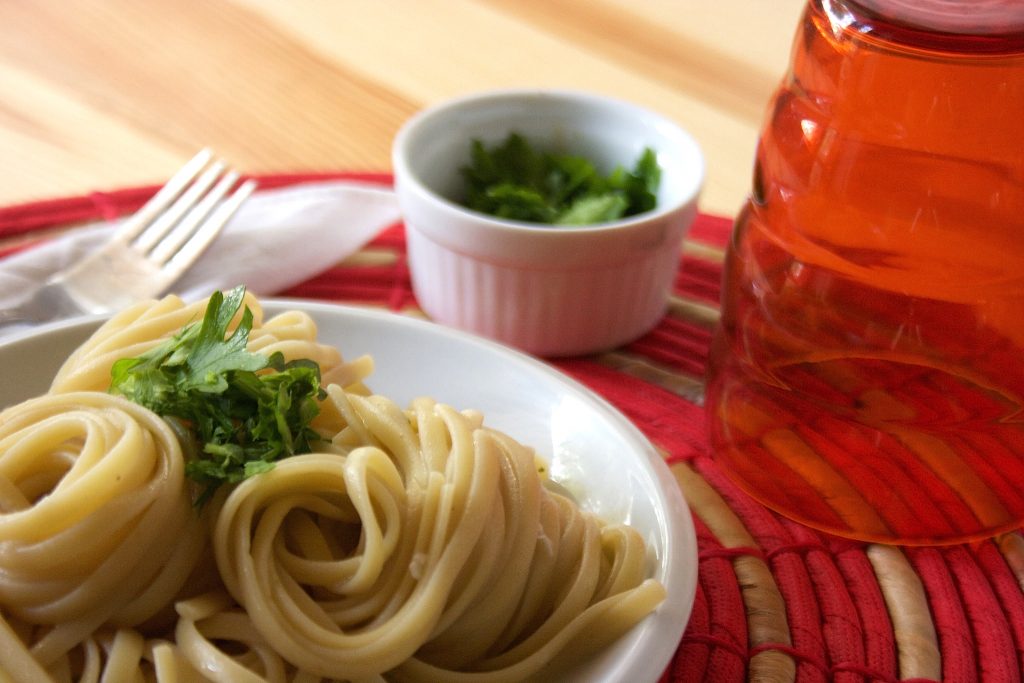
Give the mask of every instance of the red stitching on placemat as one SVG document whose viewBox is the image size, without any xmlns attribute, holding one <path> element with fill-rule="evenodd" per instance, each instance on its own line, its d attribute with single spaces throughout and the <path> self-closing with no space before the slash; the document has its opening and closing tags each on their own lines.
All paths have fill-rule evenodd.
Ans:
<svg viewBox="0 0 1024 683">
<path fill-rule="evenodd" d="M 996 543 L 986 542 L 970 548 L 997 598 L 997 603 L 1007 623 L 1014 650 L 1017 654 L 1017 665 L 1019 669 L 1024 669 L 1024 606 L 1024 599 L 1017 579 Z"/>
<path fill-rule="evenodd" d="M 681 643 L 692 644 L 698 643 L 720 648 L 734 655 L 743 660 L 747 660 L 747 653 L 729 640 L 709 634 L 688 634 L 683 637 Z"/>
<path fill-rule="evenodd" d="M 1007 661 L 1002 655 L 1016 650 L 1009 623 L 1002 609 L 990 579 L 979 565 L 974 555 L 964 546 L 953 546 L 943 549 L 942 553 L 956 585 L 973 634 L 979 676 L 983 681 L 1017 683 L 1021 680 L 1020 661 Z"/>
<path fill-rule="evenodd" d="M 711 656 L 709 649 L 700 645 L 688 645 L 681 640 L 673 656 L 662 677 L 662 681 L 671 680 L 699 680 L 703 673 L 708 667 Z M 711 629 L 711 611 L 702 581 L 698 581 L 696 588 L 689 620 L 686 626 L 686 632 L 708 633 Z"/>
<path fill-rule="evenodd" d="M 828 553 L 828 549 L 822 544 L 816 541 L 808 541 L 804 542 L 791 543 L 778 546 L 766 552 L 765 555 L 769 560 L 773 559 L 782 554 L 795 554 L 803 556 L 812 551 L 820 551 Z"/>
<path fill-rule="evenodd" d="M 699 381 L 703 379 L 711 337 L 710 331 L 700 325 L 668 315 L 655 328 L 625 347 L 632 353 L 641 355 L 666 367 Z"/>
<path fill-rule="evenodd" d="M 705 302 L 714 306 L 718 306 L 723 266 L 719 263 L 687 255 L 682 260 L 674 282 L 675 291 L 686 292 L 687 297 Z"/>
<path fill-rule="evenodd" d="M 880 662 L 870 658 L 865 641 L 866 628 L 861 614 L 838 566 L 839 557 L 828 552 L 828 538 L 789 520 L 781 519 L 782 523 L 789 532 L 792 541 L 786 545 L 800 553 L 790 557 L 801 557 L 818 603 L 819 626 L 825 647 L 825 658 L 831 662 L 842 662 L 857 666 L 881 664 L 879 670 L 895 676 L 895 667 L 888 661 Z M 833 679 L 839 683 L 862 683 L 857 675 L 847 672 L 837 671 Z M 848 550 L 848 546 L 839 546 L 844 550 Z"/>
<path fill-rule="evenodd" d="M 100 218 L 107 220 L 112 220 L 122 215 L 122 203 L 116 200 L 106 193 L 101 191 L 94 191 L 89 194 L 88 197 L 95 207 Z"/>
<path fill-rule="evenodd" d="M 830 677 L 840 673 L 852 673 L 867 677 L 872 681 L 879 681 L 885 683 L 938 683 L 935 679 L 925 678 L 916 678 L 900 679 L 868 666 L 850 662 L 839 662 L 829 665 L 814 657 L 808 655 L 791 646 L 781 643 L 765 643 L 750 649 L 750 658 L 764 652 L 773 651 L 782 653 L 800 662 L 808 664 L 820 670 L 822 674 Z"/>
<path fill-rule="evenodd" d="M 763 552 L 760 548 L 745 546 L 737 546 L 733 547 L 723 547 L 704 549 L 699 552 L 699 560 L 718 558 L 733 559 L 737 557 L 750 556 L 763 560 L 765 557 Z"/>
<path fill-rule="evenodd" d="M 838 663 L 831 666 L 830 668 L 833 673 L 850 673 L 860 675 L 872 681 L 880 681 L 883 683 L 937 683 L 935 679 L 914 677 L 916 678 L 899 679 L 869 667 L 852 663 Z"/>
<path fill-rule="evenodd" d="M 749 641 L 748 623 L 742 589 L 735 571 L 734 561 L 730 558 L 708 557 L 700 561 L 698 576 L 699 592 L 703 598 L 705 611 L 700 620 L 689 624 L 684 635 L 701 633 L 728 640 L 734 647 L 726 649 L 706 646 L 702 643 L 688 643 L 677 650 L 678 656 L 674 662 L 673 673 L 684 677 L 678 680 L 689 681 L 707 680 L 706 672 L 711 672 L 716 681 L 739 681 L 745 677 L 746 657 L 736 658 L 734 652 L 745 652 Z M 722 544 L 699 516 L 694 516 L 693 521 L 699 548 L 707 550 L 721 548 Z"/>
<path fill-rule="evenodd" d="M 720 247 L 726 243 L 731 233 L 734 220 L 729 217 L 705 214 L 698 215 L 693 224 L 688 235 L 689 239 L 706 243 L 713 246 Z"/>
<path fill-rule="evenodd" d="M 898 669 L 895 637 L 890 614 L 879 584 L 877 576 L 871 563 L 863 549 L 844 547 L 834 555 L 837 569 L 843 578 L 843 582 L 859 616 L 863 631 L 864 654 L 866 663 L 876 671 L 889 670 L 893 677 Z"/>
<path fill-rule="evenodd" d="M 808 664 L 814 667 L 823 673 L 827 673 L 829 669 L 828 665 L 820 659 L 803 652 L 792 646 L 782 643 L 763 643 L 750 649 L 750 656 L 753 657 L 763 652 L 776 651 L 787 655 L 800 662 Z"/>
<path fill-rule="evenodd" d="M 792 644 L 787 646 L 801 653 L 797 675 L 800 681 L 826 681 L 825 668 L 829 651 L 827 644 L 829 639 L 822 627 L 825 619 L 824 607 L 802 555 L 782 552 L 775 555 L 768 564 L 786 606 L 787 621 Z M 720 494 L 747 529 L 759 546 L 767 550 L 812 541 L 807 536 L 795 539 L 781 518 L 759 504 L 733 484 L 710 458 L 696 458 L 694 467 Z M 854 651 L 840 654 L 845 659 L 858 656 Z M 812 539 L 819 544 L 818 549 L 823 550 L 816 536 Z"/>
<path fill-rule="evenodd" d="M 906 548 L 905 553 L 922 582 L 928 596 L 935 628 L 941 647 L 944 679 L 951 681 L 977 681 L 977 646 L 972 634 L 965 606 L 943 554 L 939 549 L 931 547 Z"/>
</svg>

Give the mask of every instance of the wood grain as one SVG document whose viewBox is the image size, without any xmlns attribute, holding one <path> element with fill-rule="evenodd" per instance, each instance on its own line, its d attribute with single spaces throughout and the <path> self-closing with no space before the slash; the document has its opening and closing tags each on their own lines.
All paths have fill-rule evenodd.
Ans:
<svg viewBox="0 0 1024 683">
<path fill-rule="evenodd" d="M 746 196 L 758 127 L 773 88 L 785 70 L 791 38 L 804 1 L 702 0 L 389 0 L 366 2 L 355 0 L 214 0 L 184 3 L 179 0 L 83 0 L 72 5 L 58 0 L 7 0 L 0 4 L 0 142 L 7 161 L 0 186 L 0 205 L 161 181 L 200 146 L 210 145 L 245 172 L 325 170 L 390 170 L 390 142 L 403 121 L 421 107 L 471 91 L 513 86 L 582 88 L 631 100 L 674 118 L 697 136 L 709 163 L 703 209 L 729 216 Z"/>
</svg>

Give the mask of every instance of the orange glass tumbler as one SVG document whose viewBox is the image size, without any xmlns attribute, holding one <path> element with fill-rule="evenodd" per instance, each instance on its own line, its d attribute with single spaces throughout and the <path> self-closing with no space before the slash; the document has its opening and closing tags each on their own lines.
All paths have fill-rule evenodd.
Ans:
<svg viewBox="0 0 1024 683">
<path fill-rule="evenodd" d="M 706 401 L 714 457 L 740 486 L 770 508 L 822 531 L 862 540 L 912 545 L 965 542 L 1016 528 L 1024 521 L 1024 4 L 1000 0 L 810 0 L 794 43 L 790 70 L 774 96 L 758 147 L 752 191 L 736 222 L 725 265 L 721 322 L 712 346 Z"/>
</svg>

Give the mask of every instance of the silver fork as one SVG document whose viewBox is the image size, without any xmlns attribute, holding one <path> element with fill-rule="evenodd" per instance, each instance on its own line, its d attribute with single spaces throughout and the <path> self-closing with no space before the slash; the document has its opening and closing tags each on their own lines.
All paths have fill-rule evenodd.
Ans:
<svg viewBox="0 0 1024 683">
<path fill-rule="evenodd" d="M 124 223 L 106 243 L 65 270 L 54 275 L 14 307 L 0 311 L 0 327 L 16 323 L 38 323 L 81 314 L 110 312 L 140 300 L 157 297 L 165 293 L 201 255 L 257 185 L 252 179 L 243 183 L 229 195 L 238 182 L 239 174 L 231 170 L 208 149 L 204 149 L 175 174 L 148 202 Z"/>
</svg>

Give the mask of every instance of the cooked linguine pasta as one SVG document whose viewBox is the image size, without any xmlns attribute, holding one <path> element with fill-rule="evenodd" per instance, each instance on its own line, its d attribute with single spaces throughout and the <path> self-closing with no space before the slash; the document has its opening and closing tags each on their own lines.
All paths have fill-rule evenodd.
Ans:
<svg viewBox="0 0 1024 683">
<path fill-rule="evenodd" d="M 337 350 L 317 342 L 314 321 L 299 311 L 264 320 L 257 299 L 246 297 L 255 321 L 248 343 L 253 352 L 313 359 L 322 366 L 327 395 L 312 426 L 323 438 L 314 452 L 285 457 L 267 471 L 221 489 L 202 507 L 194 505 L 198 488 L 184 475 L 186 459 L 174 430 L 158 414 L 106 391 L 114 361 L 136 356 L 202 315 L 203 306 L 169 298 L 132 307 L 111 319 L 67 359 L 48 393 L 0 412 L 0 680 L 23 681 L 518 681 L 540 676 L 592 654 L 638 623 L 664 599 L 664 587 L 648 576 L 647 549 L 638 533 L 626 525 L 605 523 L 544 482 L 532 449 L 485 425 L 482 416 L 422 398 L 403 408 L 363 384 L 372 367 L 368 359 L 345 361 Z"/>
</svg>

